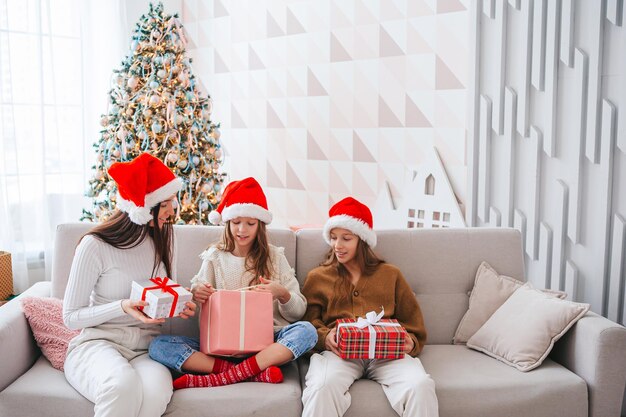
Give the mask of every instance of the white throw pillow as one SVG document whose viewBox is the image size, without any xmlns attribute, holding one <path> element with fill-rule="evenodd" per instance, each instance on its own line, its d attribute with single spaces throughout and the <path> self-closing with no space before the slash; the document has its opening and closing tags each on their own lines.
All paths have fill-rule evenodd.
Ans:
<svg viewBox="0 0 626 417">
<path fill-rule="evenodd" d="M 483 261 L 480 265 L 476 274 L 474 286 L 471 292 L 468 310 L 461 320 L 453 339 L 455 344 L 465 344 L 469 338 L 473 335 L 510 296 L 516 290 L 525 283 L 507 276 L 501 275 L 486 262 Z M 557 298 L 566 298 L 565 292 L 551 290 L 541 290 Z"/>
<path fill-rule="evenodd" d="M 497 310 L 489 319 L 467 342 L 468 347 L 485 353 L 521 371 L 529 371 L 539 366 L 548 355 L 556 342 L 567 330 L 589 310 L 589 304 L 577 303 L 565 300 L 559 299 L 524 285 L 517 289 Z"/>
</svg>

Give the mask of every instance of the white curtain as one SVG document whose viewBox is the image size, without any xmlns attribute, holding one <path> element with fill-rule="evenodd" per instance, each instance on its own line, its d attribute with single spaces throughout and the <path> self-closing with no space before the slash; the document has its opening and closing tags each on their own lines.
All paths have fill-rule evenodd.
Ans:
<svg viewBox="0 0 626 417">
<path fill-rule="evenodd" d="M 114 67 L 118 67 L 128 48 L 131 26 L 127 23 L 123 1 L 71 0 L 0 0 L 0 249 L 12 253 L 15 293 L 20 293 L 37 281 L 49 279 L 55 229 L 59 223 L 79 220 L 82 208 L 88 206 L 88 200 L 83 196 L 95 157 L 92 144 L 98 140 L 100 114 L 106 112 L 110 76 Z M 56 248 L 71 251 L 75 248 Z"/>
</svg>

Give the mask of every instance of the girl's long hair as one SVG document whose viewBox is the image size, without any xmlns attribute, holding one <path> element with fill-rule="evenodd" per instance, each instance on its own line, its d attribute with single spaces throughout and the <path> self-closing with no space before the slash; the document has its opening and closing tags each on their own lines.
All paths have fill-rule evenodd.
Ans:
<svg viewBox="0 0 626 417">
<path fill-rule="evenodd" d="M 351 289 L 351 284 L 348 271 L 344 265 L 338 261 L 333 248 L 331 247 L 326 256 L 326 260 L 320 264 L 323 266 L 330 266 L 335 268 L 338 276 L 334 286 L 334 294 L 332 302 L 339 302 L 347 299 Z M 355 256 L 355 260 L 362 274 L 367 276 L 373 274 L 381 264 L 385 263 L 384 259 L 379 258 L 365 241 L 357 237 L 358 241 Z"/>
<path fill-rule="evenodd" d="M 144 225 L 139 225 L 131 221 L 127 213 L 117 210 L 111 217 L 88 232 L 83 237 L 87 235 L 92 235 L 104 242 L 118 249 L 129 249 L 137 246 L 143 242 L 148 235 L 152 237 L 155 249 L 155 254 L 152 272 L 151 276 L 155 276 L 161 262 L 164 266 L 168 277 L 172 277 L 172 257 L 173 227 L 171 223 L 165 223 L 163 227 L 159 227 L 158 219 L 160 207 L 160 203 L 151 208 L 154 226 Z"/>
<path fill-rule="evenodd" d="M 260 284 L 259 275 L 267 279 L 272 279 L 273 273 L 273 269 L 271 263 L 267 233 L 266 224 L 258 219 L 258 227 L 255 239 L 245 261 L 246 271 L 251 273 L 253 277 L 248 284 L 250 286 Z M 230 229 L 230 220 L 225 225 L 221 241 L 217 245 L 217 249 L 232 253 L 235 248 L 235 240 Z"/>
</svg>

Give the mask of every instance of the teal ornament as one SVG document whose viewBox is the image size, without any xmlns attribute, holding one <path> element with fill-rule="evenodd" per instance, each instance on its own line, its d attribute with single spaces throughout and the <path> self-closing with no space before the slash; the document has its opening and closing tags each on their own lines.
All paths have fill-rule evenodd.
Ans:
<svg viewBox="0 0 626 417">
<path fill-rule="evenodd" d="M 190 101 L 191 101 L 195 100 L 195 96 L 193 92 L 189 91 L 186 94 L 186 99 Z"/>
<path fill-rule="evenodd" d="M 208 209 L 209 205 L 207 201 L 205 200 L 204 200 L 200 202 L 199 206 L 200 210 L 205 211 Z"/>
<path fill-rule="evenodd" d="M 151 127 L 152 132 L 156 134 L 160 133 L 162 129 L 162 127 L 160 123 L 156 122 L 154 122 Z"/>
<path fill-rule="evenodd" d="M 151 81 L 150 83 L 150 87 L 153 89 L 157 89 L 158 88 L 160 84 L 156 81 Z"/>
<path fill-rule="evenodd" d="M 136 51 L 138 49 L 139 43 L 137 40 L 133 40 L 131 44 L 131 49 L 132 51 Z"/>
</svg>

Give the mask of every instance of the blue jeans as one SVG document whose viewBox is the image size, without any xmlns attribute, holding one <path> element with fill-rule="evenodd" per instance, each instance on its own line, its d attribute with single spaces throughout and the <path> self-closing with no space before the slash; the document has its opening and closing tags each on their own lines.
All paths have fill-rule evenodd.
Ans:
<svg viewBox="0 0 626 417">
<path fill-rule="evenodd" d="M 149 350 L 149 356 L 154 360 L 172 369 L 182 372 L 181 368 L 185 361 L 195 352 L 199 351 L 199 339 L 182 336 L 161 335 L 156 338 L 150 343 Z M 317 331 L 311 323 L 303 321 L 299 321 L 284 327 L 274 334 L 274 341 L 284 346 L 290 350 L 294 356 L 294 360 L 314 347 L 317 342 Z"/>
</svg>

